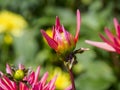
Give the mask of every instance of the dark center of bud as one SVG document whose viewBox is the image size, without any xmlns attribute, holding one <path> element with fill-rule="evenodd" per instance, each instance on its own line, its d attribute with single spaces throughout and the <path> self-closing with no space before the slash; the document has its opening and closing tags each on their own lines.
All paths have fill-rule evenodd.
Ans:
<svg viewBox="0 0 120 90">
<path fill-rule="evenodd" d="M 13 78 L 17 81 L 19 81 L 23 79 L 25 74 L 24 75 L 24 71 L 19 69 L 20 70 L 16 70 L 13 76 Z"/>
</svg>

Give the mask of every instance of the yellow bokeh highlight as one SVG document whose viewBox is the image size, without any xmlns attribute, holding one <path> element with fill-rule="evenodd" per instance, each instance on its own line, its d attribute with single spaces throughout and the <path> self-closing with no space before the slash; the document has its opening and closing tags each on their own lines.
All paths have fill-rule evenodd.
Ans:
<svg viewBox="0 0 120 90">
<path fill-rule="evenodd" d="M 25 28 L 27 25 L 27 23 L 24 18 L 20 15 L 13 13 L 9 11 L 1 11 L 0 14 L 0 33 L 10 33 L 15 36 L 19 36 L 22 32 L 23 28 Z"/>
<path fill-rule="evenodd" d="M 8 34 L 4 36 L 4 42 L 7 44 L 11 44 L 13 41 L 13 39 L 11 35 Z"/>
<path fill-rule="evenodd" d="M 57 68 L 59 67 L 55 68 L 52 74 L 50 74 L 50 79 L 54 77 L 56 75 L 57 75 L 57 79 L 55 84 L 56 86 L 56 90 L 63 90 L 68 87 L 70 86 L 71 82 L 70 83 L 70 78 L 69 74 L 63 71 L 59 68 Z"/>
</svg>

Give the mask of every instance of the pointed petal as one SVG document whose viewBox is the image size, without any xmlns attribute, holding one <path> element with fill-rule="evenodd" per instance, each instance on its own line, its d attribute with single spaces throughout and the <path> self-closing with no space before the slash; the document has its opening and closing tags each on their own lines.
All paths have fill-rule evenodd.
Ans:
<svg viewBox="0 0 120 90">
<path fill-rule="evenodd" d="M 12 70 L 10 66 L 8 65 L 10 64 L 6 64 L 6 72 L 11 75 L 12 75 Z"/>
<path fill-rule="evenodd" d="M 120 36 L 120 31 L 118 30 L 118 26 L 119 24 L 116 18 L 113 19 L 113 20 L 115 28 L 117 35 L 118 36 Z"/>
<path fill-rule="evenodd" d="M 43 76 L 40 81 L 42 84 L 44 86 L 46 82 L 48 76 L 48 72 L 46 72 Z"/>
<path fill-rule="evenodd" d="M 108 37 L 111 41 L 112 43 L 114 40 L 114 35 L 110 32 L 108 28 L 105 28 L 105 32 Z"/>
<path fill-rule="evenodd" d="M 63 25 L 62 24 L 62 28 L 66 41 L 70 44 L 71 44 L 70 41 L 70 33 L 66 31 Z"/>
<path fill-rule="evenodd" d="M 2 76 L 4 77 L 0 78 L 0 87 L 4 89 L 5 90 L 15 90 L 15 88 L 14 88 L 12 83 L 6 76 Z"/>
<path fill-rule="evenodd" d="M 101 34 L 99 34 L 100 37 L 103 41 L 112 46 L 114 44 L 112 43 Z"/>
<path fill-rule="evenodd" d="M 58 27 L 60 26 L 60 21 L 58 16 L 56 16 L 56 19 L 55 26 Z"/>
<path fill-rule="evenodd" d="M 117 29 L 118 27 L 118 36 L 120 40 L 120 25 L 118 25 Z"/>
<path fill-rule="evenodd" d="M 25 83 L 20 82 L 19 85 L 19 90 L 32 90 L 30 89 L 29 89 Z"/>
<path fill-rule="evenodd" d="M 39 77 L 40 71 L 40 66 L 38 66 L 36 72 L 35 73 L 35 77 L 33 85 L 35 85 L 37 82 Z"/>
<path fill-rule="evenodd" d="M 75 42 L 77 42 L 80 30 L 81 19 L 80 15 L 80 11 L 78 9 L 77 11 L 77 28 L 75 38 Z"/>
<path fill-rule="evenodd" d="M 3 74 L 0 70 L 0 77 L 4 75 Z"/>
<path fill-rule="evenodd" d="M 35 77 L 35 72 L 32 72 L 25 80 L 29 82 L 30 86 L 31 85 L 34 83 Z"/>
<path fill-rule="evenodd" d="M 52 38 L 48 36 L 44 30 L 41 30 L 42 35 L 44 36 L 48 43 L 50 47 L 56 50 L 58 46 L 57 42 L 52 39 Z"/>
<path fill-rule="evenodd" d="M 0 86 L 2 89 L 3 90 L 8 90 L 8 88 L 4 83 L 1 77 L 0 80 Z"/>
<path fill-rule="evenodd" d="M 108 51 L 115 52 L 116 51 L 113 47 L 108 44 L 103 42 L 99 42 L 87 40 L 85 40 L 85 42 L 91 45 L 96 46 L 96 47 L 101 48 Z"/>
<path fill-rule="evenodd" d="M 120 42 L 118 38 L 114 38 L 114 41 L 115 47 L 120 49 Z"/>
<path fill-rule="evenodd" d="M 57 78 L 57 74 L 50 82 L 49 84 L 50 90 L 52 90 L 53 87 L 54 89 L 54 85 Z"/>
</svg>

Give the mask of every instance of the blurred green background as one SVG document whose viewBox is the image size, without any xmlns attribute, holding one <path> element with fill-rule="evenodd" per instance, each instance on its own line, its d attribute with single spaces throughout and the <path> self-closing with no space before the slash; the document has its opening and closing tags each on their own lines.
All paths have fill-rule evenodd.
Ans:
<svg viewBox="0 0 120 90">
<path fill-rule="evenodd" d="M 77 45 L 76 49 L 79 49 L 80 47 L 89 48 L 91 49 L 82 54 L 78 54 L 77 56 L 78 64 L 73 68 L 75 79 L 76 86 L 77 90 L 120 90 L 120 83 L 117 83 L 117 78 L 116 78 L 112 68 L 111 69 L 112 64 L 112 60 L 109 53 L 105 51 L 92 46 L 88 45 L 84 42 L 87 39 L 101 41 L 98 34 L 100 33 L 104 34 L 104 27 L 107 27 L 114 32 L 114 28 L 113 19 L 115 16 L 120 22 L 120 16 L 119 18 L 120 12 L 120 0 L 0 0 L 0 70 L 4 72 L 6 63 L 9 63 L 13 65 L 18 65 L 16 64 L 21 63 L 28 67 L 36 68 L 39 64 L 41 67 L 41 74 L 45 72 L 45 71 L 49 71 L 50 76 L 49 79 L 51 77 L 59 71 L 59 79 L 58 79 L 56 84 L 57 88 L 56 90 L 62 90 L 66 87 L 70 85 L 69 77 L 65 68 L 63 64 L 58 58 L 54 51 L 47 45 L 40 32 L 40 29 L 49 30 L 51 30 L 52 26 L 54 25 L 56 16 L 59 16 L 61 22 L 68 31 L 75 35 L 76 25 L 76 10 L 79 9 L 81 13 L 81 19 L 82 17 L 80 36 Z"/>
</svg>

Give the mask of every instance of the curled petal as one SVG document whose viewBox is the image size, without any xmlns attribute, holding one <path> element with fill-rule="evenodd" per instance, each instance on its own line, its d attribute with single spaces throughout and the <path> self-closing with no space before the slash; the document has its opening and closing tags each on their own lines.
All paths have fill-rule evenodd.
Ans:
<svg viewBox="0 0 120 90">
<path fill-rule="evenodd" d="M 81 11 L 77 10 L 77 28 L 75 38 L 75 42 L 77 42 L 80 30 L 81 19 L 80 16 L 80 12 Z"/>
<path fill-rule="evenodd" d="M 96 46 L 96 47 L 101 48 L 108 51 L 115 52 L 116 51 L 113 47 L 108 44 L 104 42 L 98 42 L 87 40 L 85 40 L 85 42 L 91 45 Z"/>
<path fill-rule="evenodd" d="M 50 47 L 56 50 L 58 46 L 57 42 L 47 35 L 45 31 L 43 30 L 41 30 L 42 35 L 44 36 L 48 43 Z"/>
</svg>

